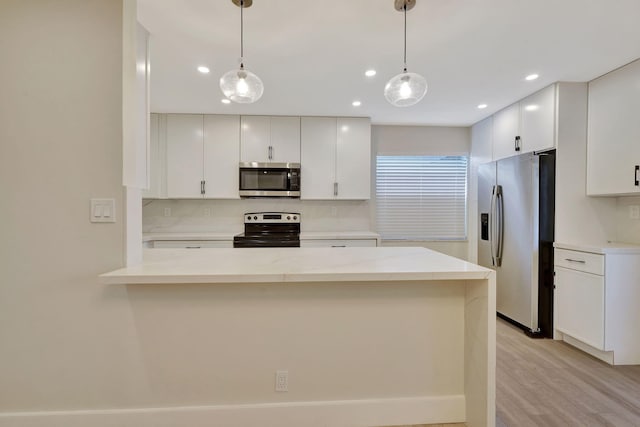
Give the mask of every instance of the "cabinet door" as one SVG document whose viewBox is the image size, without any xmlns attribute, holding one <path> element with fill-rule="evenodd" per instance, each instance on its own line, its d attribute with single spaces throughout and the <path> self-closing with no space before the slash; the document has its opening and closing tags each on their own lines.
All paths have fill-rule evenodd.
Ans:
<svg viewBox="0 0 640 427">
<path fill-rule="evenodd" d="M 167 197 L 172 198 L 201 198 L 201 182 L 203 178 L 203 115 L 181 114 L 167 114 Z"/>
<path fill-rule="evenodd" d="M 271 135 L 270 133 L 271 161 L 276 162 L 300 163 L 300 117 L 277 117 L 273 116 L 270 121 Z"/>
<path fill-rule="evenodd" d="M 240 117 L 232 115 L 204 115 L 204 162 L 203 169 L 205 198 L 239 199 L 239 186 L 238 182 L 239 176 L 238 168 L 240 147 Z"/>
<path fill-rule="evenodd" d="M 515 148 L 515 137 L 519 135 L 519 122 L 520 118 L 519 103 L 516 103 L 496 113 L 493 117 L 493 160 L 497 160 L 515 155 L 519 153 Z"/>
<path fill-rule="evenodd" d="M 520 101 L 520 109 L 521 119 L 520 123 L 521 133 L 521 152 L 529 152 L 549 150 L 555 148 L 556 100 L 556 85 L 554 84 L 539 91 Z"/>
<path fill-rule="evenodd" d="M 598 349 L 604 350 L 604 277 L 556 266 L 555 270 L 556 302 L 556 329 Z"/>
<path fill-rule="evenodd" d="M 300 247 L 310 247 L 314 248 L 325 247 L 333 247 L 337 248 L 346 247 L 376 247 L 378 242 L 374 239 L 306 239 L 300 241 Z"/>
<path fill-rule="evenodd" d="M 334 199 L 335 170 L 336 156 L 336 130 L 337 122 L 336 118 L 318 117 L 301 117 L 301 199 Z"/>
<path fill-rule="evenodd" d="M 337 199 L 370 199 L 371 151 L 371 135 L 369 119 L 361 118 L 337 118 L 336 166 Z"/>
<path fill-rule="evenodd" d="M 149 174 L 150 178 L 149 189 L 142 191 L 142 198 L 159 198 L 166 197 L 166 143 L 165 139 L 166 135 L 166 115 L 152 113 L 150 116 L 150 153 Z"/>
<path fill-rule="evenodd" d="M 240 159 L 244 162 L 269 162 L 269 152 L 271 128 L 270 116 L 241 116 L 241 150 Z"/>
<path fill-rule="evenodd" d="M 640 165 L 640 121 L 637 116 L 640 109 L 640 60 L 603 76 L 589 83 L 587 166 L 587 195 L 634 194 L 640 193 L 640 186 L 635 185 L 636 166 Z"/>
</svg>

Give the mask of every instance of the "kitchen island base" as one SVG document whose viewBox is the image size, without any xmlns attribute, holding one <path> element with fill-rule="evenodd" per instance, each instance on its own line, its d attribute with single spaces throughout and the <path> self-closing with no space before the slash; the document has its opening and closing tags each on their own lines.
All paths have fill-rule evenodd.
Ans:
<svg viewBox="0 0 640 427">
<path fill-rule="evenodd" d="M 41 412 L 11 419 L 11 426 L 59 425 L 204 426 L 372 426 L 433 423 L 466 422 L 468 426 L 489 426 L 495 424 L 495 289 L 494 272 L 423 248 L 285 248 L 267 252 L 254 252 L 238 249 L 166 250 L 145 257 L 145 264 L 104 274 L 102 280 L 112 286 L 125 286 L 131 308 L 133 324 L 131 330 L 139 347 L 139 364 L 146 382 L 141 393 L 126 393 L 107 410 L 47 413 Z M 288 392 L 275 392 L 275 371 L 288 371 Z M 233 273 L 232 258 L 248 259 Z M 266 254 L 258 261 L 251 255 Z"/>
</svg>

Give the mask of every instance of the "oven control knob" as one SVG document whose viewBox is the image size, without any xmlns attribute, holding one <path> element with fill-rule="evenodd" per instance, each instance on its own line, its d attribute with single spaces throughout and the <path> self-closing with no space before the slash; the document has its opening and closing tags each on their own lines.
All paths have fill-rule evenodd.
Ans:
<svg viewBox="0 0 640 427">
<path fill-rule="evenodd" d="M 297 216 L 294 216 L 293 219 L 296 220 L 297 220 Z"/>
<path fill-rule="evenodd" d="M 291 216 L 287 216 L 287 220 L 291 220 Z"/>
<path fill-rule="evenodd" d="M 247 220 L 251 220 L 251 216 L 247 216 Z"/>
<path fill-rule="evenodd" d="M 253 219 L 256 220 L 258 219 L 257 216 L 254 216 Z"/>
</svg>

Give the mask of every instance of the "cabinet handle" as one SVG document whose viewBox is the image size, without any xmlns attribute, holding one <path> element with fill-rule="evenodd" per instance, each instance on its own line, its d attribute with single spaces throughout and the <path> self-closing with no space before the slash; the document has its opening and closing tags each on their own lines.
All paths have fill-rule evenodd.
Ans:
<svg viewBox="0 0 640 427">
<path fill-rule="evenodd" d="M 587 262 L 584 260 L 579 260 L 567 258 L 565 258 L 566 261 L 578 263 L 584 264 Z"/>
<path fill-rule="evenodd" d="M 274 147 L 270 146 L 268 148 L 268 159 L 271 160 L 273 159 L 273 148 Z"/>
<path fill-rule="evenodd" d="M 336 181 L 334 184 L 334 196 L 337 196 L 338 194 L 338 184 Z"/>
<path fill-rule="evenodd" d="M 344 248 L 347 246 L 345 245 L 331 245 L 332 248 L 336 248 L 340 247 Z"/>
<path fill-rule="evenodd" d="M 189 249 L 199 249 L 202 247 L 198 246 L 187 246 L 184 248 Z"/>
<path fill-rule="evenodd" d="M 205 193 L 205 181 L 203 181 L 205 180 L 201 181 L 201 194 L 204 195 Z"/>
<path fill-rule="evenodd" d="M 521 140 L 521 137 L 519 136 L 515 136 L 514 144 L 515 146 L 515 151 L 519 152 L 521 148 L 520 144 Z"/>
<path fill-rule="evenodd" d="M 634 176 L 635 180 L 634 185 L 636 186 L 640 186 L 640 181 L 639 177 L 640 165 L 635 165 L 635 174 Z"/>
</svg>

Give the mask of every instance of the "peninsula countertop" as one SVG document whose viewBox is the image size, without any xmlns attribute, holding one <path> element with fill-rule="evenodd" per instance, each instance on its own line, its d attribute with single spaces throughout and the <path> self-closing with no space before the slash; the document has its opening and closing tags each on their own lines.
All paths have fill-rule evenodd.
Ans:
<svg viewBox="0 0 640 427">
<path fill-rule="evenodd" d="M 101 274 L 100 279 L 103 284 L 220 283 L 324 282 L 331 281 L 349 282 L 358 281 L 397 281 L 486 279 L 492 274 L 492 270 L 431 250 L 419 247 L 375 247 L 367 248 L 353 247 L 349 248 L 276 248 L 166 249 L 148 249 L 144 251 L 144 261 L 140 264 Z"/>
</svg>

